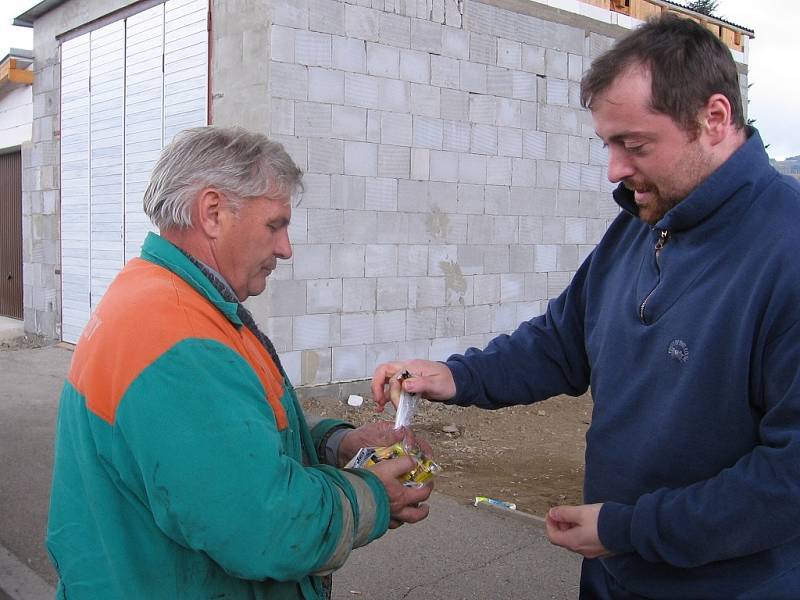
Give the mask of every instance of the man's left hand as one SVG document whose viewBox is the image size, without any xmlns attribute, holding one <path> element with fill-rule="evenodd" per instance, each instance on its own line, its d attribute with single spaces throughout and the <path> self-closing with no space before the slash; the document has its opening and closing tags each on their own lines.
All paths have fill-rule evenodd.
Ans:
<svg viewBox="0 0 800 600">
<path fill-rule="evenodd" d="M 547 535 L 551 543 L 582 555 L 587 558 L 596 558 L 608 556 L 612 554 L 601 544 L 598 533 L 598 525 L 599 515 L 602 504 L 592 504 L 577 506 L 559 506 L 551 508 L 546 517 L 546 525 Z"/>
<path fill-rule="evenodd" d="M 424 440 L 416 439 L 410 429 L 403 427 L 395 430 L 393 422 L 387 421 L 375 421 L 361 426 L 348 432 L 343 438 L 339 447 L 338 460 L 339 466 L 343 467 L 362 447 L 385 447 L 390 446 L 406 438 L 409 446 L 418 444 L 428 457 L 432 456 L 431 448 Z"/>
</svg>

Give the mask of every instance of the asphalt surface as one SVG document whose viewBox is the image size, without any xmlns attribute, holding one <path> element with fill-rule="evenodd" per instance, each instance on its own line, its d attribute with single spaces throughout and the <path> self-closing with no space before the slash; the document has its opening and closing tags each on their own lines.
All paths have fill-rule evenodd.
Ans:
<svg viewBox="0 0 800 600">
<path fill-rule="evenodd" d="M 496 598 L 508 599 L 576 599 L 581 558 L 549 544 L 540 519 L 521 513 L 465 505 L 449 497 L 433 493 L 430 516 L 422 523 L 400 527 L 367 547 L 354 551 L 344 568 L 334 574 L 334 600 L 418 600 L 425 599 L 462 600 Z M 57 578 L 43 545 L 49 499 L 53 436 L 58 397 L 72 354 L 68 349 L 54 346 L 44 348 L 0 351 L 0 525 L 0 600 L 41 600 L 52 597 Z"/>
</svg>

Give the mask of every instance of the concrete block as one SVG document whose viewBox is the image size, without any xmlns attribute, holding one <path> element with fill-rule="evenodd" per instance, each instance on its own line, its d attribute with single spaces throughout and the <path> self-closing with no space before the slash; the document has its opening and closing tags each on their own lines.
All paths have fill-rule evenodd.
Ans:
<svg viewBox="0 0 800 600">
<path fill-rule="evenodd" d="M 488 96 L 480 94 L 469 94 L 469 121 L 475 123 L 479 123 L 491 125 L 495 125 L 496 108 L 496 98 L 492 96 Z"/>
<path fill-rule="evenodd" d="M 272 139 L 281 144 L 299 168 L 304 171 L 308 171 L 308 144 L 307 139 L 277 134 L 272 134 Z"/>
<path fill-rule="evenodd" d="M 497 128 L 492 125 L 478 124 L 473 124 L 471 127 L 470 148 L 472 153 L 493 155 L 497 155 L 498 137 L 498 133 Z"/>
<path fill-rule="evenodd" d="M 427 275 L 428 245 L 398 245 L 398 276 L 423 276 Z"/>
<path fill-rule="evenodd" d="M 379 12 L 370 8 L 363 7 L 347 4 L 345 7 L 345 31 L 347 36 L 373 42 L 378 41 L 379 35 Z"/>
<path fill-rule="evenodd" d="M 380 143 L 381 139 L 381 126 L 380 128 L 381 111 L 375 110 L 367 110 L 367 136 L 366 141 L 373 143 Z"/>
<path fill-rule="evenodd" d="M 309 171 L 318 173 L 341 174 L 344 168 L 343 161 L 343 149 L 341 140 L 327 139 L 324 138 L 320 139 L 309 139 L 308 144 L 308 167 Z"/>
<path fill-rule="evenodd" d="M 491 156 L 487 158 L 487 178 L 486 183 L 490 185 L 501 186 L 510 186 L 512 182 L 512 171 L 511 158 L 507 157 L 499 157 Z"/>
<path fill-rule="evenodd" d="M 272 98 L 270 104 L 270 133 L 277 134 L 294 135 L 294 121 L 295 117 L 294 108 L 294 101 L 288 99 L 278 98 Z"/>
<path fill-rule="evenodd" d="M 363 277 L 364 273 L 364 263 L 365 249 L 363 245 L 353 244 L 348 240 L 343 244 L 333 244 L 331 247 L 331 263 L 330 268 L 331 276 L 336 278 Z"/>
<path fill-rule="evenodd" d="M 377 214 L 375 211 L 357 210 L 346 210 L 344 217 L 344 239 L 351 243 L 360 244 L 365 244 L 375 242 L 375 232 L 377 229 Z"/>
<path fill-rule="evenodd" d="M 525 130 L 539 130 L 538 121 L 538 116 L 539 104 L 535 102 L 520 101 L 521 111 L 521 127 Z"/>
<path fill-rule="evenodd" d="M 336 347 L 332 348 L 332 378 L 333 382 L 340 381 L 359 380 L 364 378 L 371 374 L 367 372 L 366 358 L 366 347 L 362 345 L 356 346 Z"/>
<path fill-rule="evenodd" d="M 335 138 L 348 140 L 365 141 L 367 133 L 367 109 L 348 106 L 341 106 L 333 105 L 331 117 L 332 117 L 331 134 Z"/>
<path fill-rule="evenodd" d="M 406 311 L 406 340 L 428 339 L 433 337 L 436 326 L 436 308 L 420 308 Z"/>
<path fill-rule="evenodd" d="M 523 157 L 523 131 L 519 129 L 507 127 L 497 127 L 498 134 L 497 149 L 497 155 L 508 157 Z"/>
<path fill-rule="evenodd" d="M 545 160 L 537 160 L 537 183 L 540 188 L 546 188 L 555 189 L 559 187 L 559 163 Z"/>
<path fill-rule="evenodd" d="M 524 293 L 525 279 L 525 275 L 521 273 L 504 273 L 500 275 L 500 291 L 501 297 L 500 301 L 503 303 L 514 302 L 519 302 L 525 299 Z"/>
<path fill-rule="evenodd" d="M 413 139 L 413 124 L 412 115 L 387 112 L 381 113 L 381 123 L 380 127 L 382 143 L 398 146 L 411 146 Z"/>
<path fill-rule="evenodd" d="M 399 15 L 382 12 L 379 16 L 379 36 L 378 41 L 383 44 L 405 48 L 409 48 L 411 41 L 411 19 L 407 17 Z"/>
<path fill-rule="evenodd" d="M 542 132 L 525 130 L 522 134 L 522 157 L 532 159 L 544 159 L 547 155 L 547 150 L 548 146 L 547 141 L 547 134 Z"/>
<path fill-rule="evenodd" d="M 341 342 L 343 346 L 358 345 L 371 343 L 374 339 L 374 315 L 370 313 L 354 313 L 350 314 L 343 314 L 341 318 Z"/>
<path fill-rule="evenodd" d="M 545 73 L 549 79 L 550 78 L 567 79 L 569 74 L 568 67 L 568 53 L 550 48 L 545 49 Z"/>
<path fill-rule="evenodd" d="M 390 78 L 399 78 L 399 50 L 394 47 L 376 43 L 367 42 L 367 72 L 371 75 Z"/>
<path fill-rule="evenodd" d="M 379 95 L 379 99 L 382 110 L 391 111 L 398 113 L 407 113 L 411 111 L 411 100 L 410 83 L 396 79 L 387 79 L 383 78 L 380 80 Z"/>
<path fill-rule="evenodd" d="M 298 30 L 295 35 L 295 61 L 300 64 L 310 66 L 332 67 L 332 40 L 330 34 L 321 33 L 309 31 Z"/>
<path fill-rule="evenodd" d="M 308 0 L 309 8 L 309 29 L 313 31 L 329 33 L 339 35 L 345 35 L 345 4 L 335 0 Z"/>
<path fill-rule="evenodd" d="M 335 209 L 314 209 L 308 211 L 308 242 L 313 244 L 320 243 L 341 243 L 347 240 L 343 240 L 343 214 L 341 210 Z"/>
<path fill-rule="evenodd" d="M 441 54 L 443 43 L 443 28 L 441 24 L 419 19 L 414 19 L 411 23 L 411 47 L 416 50 L 427 52 L 434 54 Z"/>
<path fill-rule="evenodd" d="M 539 105 L 538 120 L 538 129 L 542 131 L 556 133 L 564 133 L 574 135 L 580 135 L 580 127 L 577 110 L 565 107 L 545 105 Z"/>
<path fill-rule="evenodd" d="M 569 163 L 559 163 L 559 185 L 560 189 L 573 190 L 581 190 L 581 166 Z"/>
<path fill-rule="evenodd" d="M 366 345 L 366 355 L 367 375 L 371 376 L 371 370 L 375 368 L 378 364 L 397 360 L 402 357 L 407 355 L 401 355 L 398 350 L 398 343 L 394 342 Z"/>
<path fill-rule="evenodd" d="M 272 8 L 272 23 L 296 29 L 307 29 L 309 20 L 308 0 L 299 0 L 291 2 L 276 2 Z"/>
<path fill-rule="evenodd" d="M 377 176 L 377 156 L 378 145 L 376 144 L 362 142 L 346 141 L 344 144 L 344 173 L 348 175 L 358 175 L 372 177 Z"/>
<path fill-rule="evenodd" d="M 536 183 L 536 162 L 530 159 L 524 159 L 512 158 L 512 185 L 516 186 L 533 187 Z"/>
<path fill-rule="evenodd" d="M 413 146 L 432 149 L 441 149 L 443 137 L 443 123 L 441 119 L 421 116 L 413 116 Z"/>
<path fill-rule="evenodd" d="M 546 73 L 545 50 L 543 47 L 537 45 L 523 44 L 522 47 L 522 69 L 530 73 L 543 75 Z"/>
<path fill-rule="evenodd" d="M 532 216 L 521 216 L 519 222 L 519 244 L 539 244 L 543 243 L 543 216 L 534 215 Z"/>
<path fill-rule="evenodd" d="M 508 69 L 487 65 L 487 94 L 500 97 L 510 97 L 513 92 L 513 72 Z"/>
<path fill-rule="evenodd" d="M 367 210 L 388 211 L 395 211 L 397 208 L 397 180 L 389 178 L 378 178 L 370 177 L 366 179 L 366 186 L 365 207 Z"/>
<path fill-rule="evenodd" d="M 330 175 L 311 173 L 306 173 L 303 178 L 304 189 L 301 201 L 302 209 L 294 209 L 292 216 L 292 223 L 297 217 L 298 210 L 303 210 L 308 211 L 308 209 L 330 208 L 331 204 L 331 179 Z M 301 213 L 305 215 L 308 213 Z"/>
<path fill-rule="evenodd" d="M 328 313 L 339 313 L 342 309 L 342 279 L 318 279 L 307 281 L 307 314 Z"/>
<path fill-rule="evenodd" d="M 332 176 L 331 181 L 331 205 L 333 208 L 363 210 L 365 201 L 365 179 L 361 177 L 337 174 Z"/>
<path fill-rule="evenodd" d="M 468 152 L 470 149 L 471 128 L 469 122 L 459 121 L 448 121 L 443 121 L 443 149 L 448 151 L 459 152 Z"/>
<path fill-rule="evenodd" d="M 309 349 L 298 352 L 289 353 L 293 360 L 293 367 L 295 371 L 299 371 L 299 375 L 296 380 L 302 385 L 310 385 L 327 384 L 331 382 L 332 371 L 331 368 L 331 350 L 329 346 L 324 348 Z M 295 357 L 299 354 L 299 360 Z"/>
<path fill-rule="evenodd" d="M 569 136 L 562 134 L 547 133 L 546 136 L 546 159 L 553 161 L 569 161 Z"/>
<path fill-rule="evenodd" d="M 432 8 L 430 13 L 430 17 L 433 22 L 440 23 L 444 23 L 445 17 L 444 10 L 445 12 L 444 0 L 432 0 Z"/>
<path fill-rule="evenodd" d="M 565 235 L 564 240 L 566 244 L 588 244 L 587 233 L 587 220 L 584 218 L 565 218 Z"/>
<path fill-rule="evenodd" d="M 384 244 L 406 244 L 409 240 L 408 232 L 409 228 L 409 215 L 404 213 L 381 211 L 377 213 L 377 226 L 376 231 L 380 232 L 380 242 Z"/>
<path fill-rule="evenodd" d="M 521 102 L 508 98 L 497 98 L 495 106 L 495 124 L 499 126 L 504 126 L 517 128 L 521 127 Z"/>
<path fill-rule="evenodd" d="M 436 338 L 462 336 L 464 336 L 465 327 L 464 306 L 451 306 L 436 309 Z"/>
<path fill-rule="evenodd" d="M 248 305 L 252 310 L 274 317 L 288 317 L 305 314 L 306 296 L 305 281 L 277 280 L 270 278 L 267 285 L 266 293 L 252 300 Z"/>
<path fill-rule="evenodd" d="M 497 42 L 498 46 L 497 51 L 497 65 L 512 69 L 520 69 L 522 64 L 522 44 L 514 41 L 501 38 L 497 38 Z"/>
<path fill-rule="evenodd" d="M 497 304 L 500 300 L 500 274 L 478 274 L 473 277 L 473 301 L 475 305 Z"/>
<path fill-rule="evenodd" d="M 402 49 L 400 52 L 400 78 L 405 81 L 426 84 L 431 82 L 431 57 L 428 53 L 415 50 L 408 50 Z"/>
<path fill-rule="evenodd" d="M 588 191 L 598 191 L 602 189 L 604 183 L 602 175 L 602 168 L 595 165 L 580 165 L 580 189 Z"/>
<path fill-rule="evenodd" d="M 330 277 L 330 262 L 331 252 L 329 244 L 305 244 L 296 246 L 293 248 L 293 266 L 294 276 L 296 280 L 326 278 Z"/>
<path fill-rule="evenodd" d="M 470 94 L 459 90 L 443 89 L 440 91 L 441 101 L 441 117 L 444 119 L 459 121 L 465 121 L 469 120 L 470 101 L 469 102 Z"/>
<path fill-rule="evenodd" d="M 425 181 L 405 180 L 398 180 L 398 210 L 405 212 L 428 212 L 430 208 L 428 205 L 429 200 L 428 195 L 429 182 Z"/>
<path fill-rule="evenodd" d="M 546 102 L 551 105 L 568 106 L 569 104 L 569 88 L 567 80 L 554 78 L 548 78 L 546 81 Z"/>
<path fill-rule="evenodd" d="M 468 236 L 467 240 L 469 244 L 492 244 L 493 220 L 494 216 L 488 215 L 468 215 Z"/>
<path fill-rule="evenodd" d="M 331 126 L 332 122 L 330 105 L 313 102 L 297 102 L 295 105 L 295 134 L 302 137 L 329 137 L 331 134 Z"/>
<path fill-rule="evenodd" d="M 294 63 L 295 34 L 296 29 L 275 25 L 270 28 L 270 58 L 274 61 L 285 62 Z"/>
<path fill-rule="evenodd" d="M 431 151 L 430 156 L 430 178 L 434 181 L 441 181 L 458 182 L 459 154 L 454 152 L 435 151 Z"/>
<path fill-rule="evenodd" d="M 462 183 L 458 185 L 457 196 L 457 209 L 458 215 L 466 219 L 468 214 L 482 214 L 484 210 L 484 185 Z"/>
<path fill-rule="evenodd" d="M 405 147 L 381 145 L 378 152 L 378 173 L 379 177 L 386 177 L 393 178 L 408 179 L 410 174 L 410 162 L 411 152 L 410 148 Z M 395 187 L 395 208 L 396 206 L 396 185 Z"/>
<path fill-rule="evenodd" d="M 559 190 L 556 205 L 556 216 L 579 216 L 581 208 L 580 203 L 580 194 L 582 193 L 572 190 Z"/>
<path fill-rule="evenodd" d="M 471 335 L 481 333 L 489 333 L 491 330 L 491 308 L 487 305 L 481 305 L 477 306 L 469 306 L 465 308 L 465 335 Z"/>
<path fill-rule="evenodd" d="M 365 277 L 393 277 L 397 276 L 397 246 L 389 244 L 370 244 L 366 246 L 365 261 Z"/>
<path fill-rule="evenodd" d="M 557 269 L 560 271 L 574 272 L 579 266 L 578 257 L 578 245 L 573 245 L 566 244 L 558 246 Z"/>
<path fill-rule="evenodd" d="M 351 279 L 349 278 L 343 279 L 343 312 L 371 312 L 376 310 L 376 279 L 372 278 L 367 278 L 360 277 Z"/>
<path fill-rule="evenodd" d="M 458 156 L 458 180 L 462 183 L 473 183 L 482 185 L 486 183 L 486 157 L 474 154 L 460 153 Z"/>
<path fill-rule="evenodd" d="M 569 136 L 568 141 L 568 161 L 573 163 L 588 164 L 589 162 L 589 142 L 586 138 L 574 136 Z"/>
<path fill-rule="evenodd" d="M 525 296 L 527 300 L 548 300 L 547 279 L 547 273 L 540 273 L 530 272 L 525 274 Z"/>
<path fill-rule="evenodd" d="M 307 66 L 277 62 L 272 61 L 271 64 L 271 86 L 270 93 L 275 97 L 299 100 L 306 100 L 308 96 L 308 77 Z"/>
<path fill-rule="evenodd" d="M 336 69 L 349 72 L 362 73 L 366 72 L 366 43 L 362 40 L 354 38 L 348 38 L 337 36 L 332 36 L 332 57 L 333 67 Z"/>
<path fill-rule="evenodd" d="M 389 311 L 377 311 L 375 314 L 375 324 L 374 341 L 378 343 L 405 341 L 406 332 L 406 310 L 391 310 Z"/>
<path fill-rule="evenodd" d="M 292 317 L 272 317 L 265 320 L 264 327 L 264 332 L 273 344 L 277 352 L 286 352 L 291 350 L 292 346 Z"/>
<path fill-rule="evenodd" d="M 344 73 L 338 70 L 334 70 L 315 67 L 309 67 L 309 100 L 319 102 L 324 102 L 332 104 L 344 104 Z"/>
<path fill-rule="evenodd" d="M 441 277 L 419 277 L 411 279 L 409 287 L 409 308 L 429 308 L 443 306 L 445 302 L 445 278 Z"/>
<path fill-rule="evenodd" d="M 490 184 L 485 187 L 484 195 L 485 199 L 485 207 L 484 212 L 488 215 L 507 215 L 510 211 L 510 193 L 508 185 L 498 184 Z M 502 159 L 508 161 L 508 178 L 510 181 L 511 175 L 511 168 L 510 159 Z"/>
<path fill-rule="evenodd" d="M 556 271 L 557 265 L 557 252 L 558 246 L 556 245 L 538 244 L 534 246 L 534 270 L 539 273 Z"/>
<path fill-rule="evenodd" d="M 509 216 L 499 215 L 494 217 L 493 230 L 493 242 L 497 244 L 516 244 L 518 241 L 518 229 L 519 217 L 515 216 Z"/>
<path fill-rule="evenodd" d="M 428 180 L 430 177 L 430 150 L 425 149 L 411 148 L 411 170 L 410 177 L 414 180 Z"/>
<path fill-rule="evenodd" d="M 491 245 L 486 247 L 484 254 L 484 273 L 488 274 L 495 273 L 505 273 L 509 272 L 509 267 L 510 263 L 509 256 L 509 247 L 505 245 Z"/>
<path fill-rule="evenodd" d="M 411 99 L 411 114 L 433 117 L 440 117 L 440 89 L 434 86 L 410 83 Z"/>
<path fill-rule="evenodd" d="M 494 36 L 471 32 L 469 43 L 470 47 L 469 59 L 474 62 L 493 65 L 497 65 L 497 42 Z"/>
<path fill-rule="evenodd" d="M 583 74 L 583 56 L 576 54 L 568 54 L 568 80 L 575 82 L 580 82 Z"/>
<path fill-rule="evenodd" d="M 454 28 L 461 28 L 463 23 L 463 3 L 458 0 L 444 0 L 445 14 L 445 24 Z"/>
<path fill-rule="evenodd" d="M 460 67 L 460 88 L 465 91 L 481 94 L 485 94 L 487 90 L 487 72 L 486 65 L 473 62 L 461 61 L 459 65 Z"/>
<path fill-rule="evenodd" d="M 442 55 L 458 59 L 469 60 L 469 32 L 463 30 L 459 28 L 449 27 L 443 27 L 443 34 Z"/>
<path fill-rule="evenodd" d="M 542 243 L 559 245 L 565 243 L 565 220 L 563 217 L 553 216 L 544 216 L 542 219 Z"/>
<path fill-rule="evenodd" d="M 377 282 L 377 310 L 387 310 L 406 309 L 408 306 L 408 298 L 409 278 L 405 277 L 395 277 L 391 278 L 379 278 Z"/>
<path fill-rule="evenodd" d="M 459 61 L 455 59 L 443 56 L 432 55 L 430 58 L 430 80 L 433 85 L 445 88 L 458 88 L 460 79 L 459 68 Z"/>
<path fill-rule="evenodd" d="M 533 102 L 537 100 L 537 92 L 539 84 L 537 81 L 538 79 L 536 75 L 522 71 L 512 71 L 512 90 L 510 95 L 516 99 L 529 101 Z"/>
<path fill-rule="evenodd" d="M 298 350 L 329 347 L 334 345 L 338 345 L 340 337 L 340 319 L 339 315 L 321 314 L 303 315 L 295 317 L 293 323 L 293 347 Z"/>
<path fill-rule="evenodd" d="M 428 275 L 433 276 L 447 276 L 455 272 L 454 266 L 457 266 L 457 245 L 446 244 L 444 245 L 433 245 L 429 248 L 428 271 Z"/>
<path fill-rule="evenodd" d="M 533 247 L 530 245 L 521 245 L 520 243 L 516 243 L 510 246 L 510 271 L 516 273 L 528 273 L 533 271 Z M 525 217 L 520 217 L 520 219 L 527 218 Z"/>
</svg>

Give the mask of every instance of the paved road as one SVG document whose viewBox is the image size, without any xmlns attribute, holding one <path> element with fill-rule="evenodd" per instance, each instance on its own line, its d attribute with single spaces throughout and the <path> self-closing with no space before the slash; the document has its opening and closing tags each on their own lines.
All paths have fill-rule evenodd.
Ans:
<svg viewBox="0 0 800 600">
<path fill-rule="evenodd" d="M 578 557 L 548 544 L 540 521 L 530 516 L 464 505 L 444 495 L 433 494 L 431 516 L 423 523 L 412 526 L 406 525 L 365 548 L 355 551 L 346 565 L 334 578 L 335 600 L 419 600 L 423 599 L 462 600 L 493 598 L 547 600 L 576 598 L 580 564 Z M 0 600 L 41 600 L 52 597 L 56 576 L 48 560 L 43 545 L 50 485 L 53 430 L 58 396 L 71 356 L 71 351 L 57 347 L 0 351 L 0 536 Z"/>
</svg>

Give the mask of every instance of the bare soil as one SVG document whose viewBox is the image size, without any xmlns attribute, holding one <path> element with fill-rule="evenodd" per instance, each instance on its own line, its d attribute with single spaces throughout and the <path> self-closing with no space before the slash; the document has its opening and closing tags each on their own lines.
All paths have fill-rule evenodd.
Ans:
<svg viewBox="0 0 800 600">
<path fill-rule="evenodd" d="M 491 411 L 474 408 L 451 407 L 429 402 L 420 402 L 413 426 L 414 432 L 426 439 L 434 449 L 435 460 L 444 468 L 435 481 L 436 490 L 466 502 L 472 502 L 476 496 L 485 496 L 516 503 L 518 510 L 542 516 L 553 506 L 560 504 L 581 504 L 584 467 L 585 434 L 591 420 L 591 396 L 586 394 L 578 398 L 561 396 L 529 406 L 520 406 Z M 303 401 L 304 409 L 323 416 L 341 418 L 357 425 L 376 419 L 393 419 L 393 414 L 376 414 L 371 400 L 367 398 L 359 409 L 329 398 L 310 398 Z"/>
</svg>

